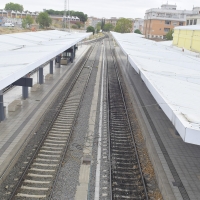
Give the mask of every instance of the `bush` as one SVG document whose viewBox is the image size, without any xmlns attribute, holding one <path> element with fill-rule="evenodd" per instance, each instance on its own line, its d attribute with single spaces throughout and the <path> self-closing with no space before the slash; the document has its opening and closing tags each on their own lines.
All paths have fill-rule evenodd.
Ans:
<svg viewBox="0 0 200 200">
<path fill-rule="evenodd" d="M 77 29 L 78 28 L 77 25 L 72 25 L 73 30 L 74 29 Z"/>
</svg>

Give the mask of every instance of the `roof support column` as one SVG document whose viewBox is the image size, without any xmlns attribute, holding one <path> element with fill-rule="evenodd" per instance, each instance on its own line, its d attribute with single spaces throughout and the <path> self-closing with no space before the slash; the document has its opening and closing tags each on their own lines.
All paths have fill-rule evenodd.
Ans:
<svg viewBox="0 0 200 200">
<path fill-rule="evenodd" d="M 3 92 L 4 91 L 0 90 L 0 121 L 3 121 L 5 118 L 4 108 L 3 101 Z"/>
<path fill-rule="evenodd" d="M 76 45 L 74 45 L 74 59 L 76 56 L 76 49 L 77 49 Z"/>
<path fill-rule="evenodd" d="M 22 86 L 22 97 L 24 100 L 28 98 L 28 87 L 24 86 Z"/>
<path fill-rule="evenodd" d="M 44 83 L 43 76 L 43 67 L 39 67 L 39 84 L 43 84 Z"/>
<path fill-rule="evenodd" d="M 50 74 L 53 74 L 53 60 L 50 60 Z"/>
<path fill-rule="evenodd" d="M 61 55 L 58 55 L 56 58 L 57 68 L 60 68 Z"/>
</svg>

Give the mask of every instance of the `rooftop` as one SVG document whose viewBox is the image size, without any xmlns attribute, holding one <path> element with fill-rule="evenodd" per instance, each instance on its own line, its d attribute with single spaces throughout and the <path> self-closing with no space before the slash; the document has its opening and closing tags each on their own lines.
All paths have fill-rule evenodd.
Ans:
<svg viewBox="0 0 200 200">
<path fill-rule="evenodd" d="M 134 69 L 140 74 L 142 79 L 161 108 L 169 118 L 184 141 L 190 143 L 200 145 L 200 108 L 199 104 L 200 100 L 200 58 L 195 54 L 184 52 L 175 47 L 163 45 L 160 43 L 145 39 L 142 35 L 132 33 L 126 34 L 121 34 L 112 32 L 112 34 L 123 51 L 128 57 L 129 61 Z"/>
<path fill-rule="evenodd" d="M 0 90 L 1 90 L 15 81 L 29 73 L 31 71 L 40 66 L 51 59 L 52 59 L 67 49 L 76 44 L 83 39 L 89 36 L 92 33 L 70 33 L 62 31 L 53 30 L 47 31 L 31 32 L 11 34 L 4 35 L 0 35 L 0 47 L 1 45 L 0 54 Z"/>
<path fill-rule="evenodd" d="M 178 26 L 173 29 L 180 30 L 200 30 L 200 25 L 189 25 L 187 26 Z"/>
</svg>

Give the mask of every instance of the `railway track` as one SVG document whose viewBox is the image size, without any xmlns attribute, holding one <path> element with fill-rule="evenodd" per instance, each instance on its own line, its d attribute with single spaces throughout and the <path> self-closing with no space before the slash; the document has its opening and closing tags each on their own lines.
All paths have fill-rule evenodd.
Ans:
<svg viewBox="0 0 200 200">
<path fill-rule="evenodd" d="M 81 67 L 78 73 L 69 87 L 66 86 L 68 89 L 65 96 L 60 96 L 57 106 L 53 109 L 56 109 L 55 116 L 48 116 L 54 118 L 51 120 L 47 119 L 49 123 L 48 127 L 46 127 L 46 131 L 45 135 L 41 141 L 38 145 L 32 156 L 27 163 L 26 167 L 13 190 L 9 198 L 10 199 L 44 199 L 51 198 L 52 193 L 57 180 L 57 175 L 61 167 L 65 157 L 76 120 L 79 112 L 80 104 L 84 95 L 85 90 L 87 86 L 93 66 L 95 62 L 99 46 L 99 44 L 96 44 L 89 54 L 89 56 Z M 66 88 L 62 89 L 65 90 Z"/>
<path fill-rule="evenodd" d="M 110 42 L 107 42 L 107 48 L 106 56 L 107 54 L 108 76 L 108 104 L 109 122 L 108 131 L 110 135 L 109 143 L 110 167 L 110 199 L 117 200 L 130 199 L 134 200 L 135 199 L 149 199 L 144 178 L 142 172 L 133 133 L 128 114 L 121 85 L 118 71 L 117 66 Z"/>
</svg>

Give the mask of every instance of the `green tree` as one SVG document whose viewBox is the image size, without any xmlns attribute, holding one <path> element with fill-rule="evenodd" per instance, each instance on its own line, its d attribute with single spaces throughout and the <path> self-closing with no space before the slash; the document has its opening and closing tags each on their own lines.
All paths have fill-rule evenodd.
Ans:
<svg viewBox="0 0 200 200">
<path fill-rule="evenodd" d="M 113 30 L 114 28 L 114 26 L 110 23 L 108 23 L 104 25 L 103 31 L 108 32 Z"/>
<path fill-rule="evenodd" d="M 138 29 L 137 28 L 134 32 L 134 33 L 141 34 L 142 34 L 140 30 Z"/>
<path fill-rule="evenodd" d="M 101 29 L 101 22 L 99 22 L 98 24 L 97 22 L 96 29 L 96 33 L 99 33 Z"/>
<path fill-rule="evenodd" d="M 32 25 L 34 21 L 32 17 L 28 15 L 28 17 L 27 15 L 24 19 L 23 17 L 22 26 L 24 28 L 30 27 L 31 23 Z"/>
<path fill-rule="evenodd" d="M 6 4 L 4 9 L 7 10 L 12 10 L 22 12 L 24 10 L 23 5 L 22 5 L 15 3 L 9 2 L 11 3 L 8 3 Z"/>
<path fill-rule="evenodd" d="M 42 28 L 46 28 L 50 26 L 52 22 L 52 20 L 49 16 L 47 12 L 41 12 L 36 19 L 36 21 L 40 26 Z"/>
<path fill-rule="evenodd" d="M 86 32 L 93 32 L 93 36 L 95 32 L 95 30 L 93 26 L 88 26 Z"/>
<path fill-rule="evenodd" d="M 101 28 L 103 31 L 105 23 L 105 18 L 102 18 L 101 24 Z"/>
<path fill-rule="evenodd" d="M 166 39 L 169 40 L 173 40 L 173 35 L 174 31 L 172 30 L 170 30 L 166 35 Z"/>
<path fill-rule="evenodd" d="M 81 28 L 82 24 L 82 23 L 78 21 L 78 22 L 75 23 L 79 29 Z"/>
<path fill-rule="evenodd" d="M 124 18 L 122 18 L 118 20 L 115 28 L 115 32 L 124 33 L 128 33 L 132 32 L 132 28 L 133 24 L 131 20 Z"/>
<path fill-rule="evenodd" d="M 84 23 L 86 22 L 88 18 L 87 14 L 82 13 L 84 12 L 75 11 L 71 10 L 72 11 L 68 11 L 67 10 L 66 15 L 75 16 L 77 16 L 80 20 L 80 21 Z M 62 16 L 64 15 L 64 11 L 58 11 L 50 9 L 51 10 L 46 10 L 46 12 L 50 15 L 58 15 Z"/>
</svg>

